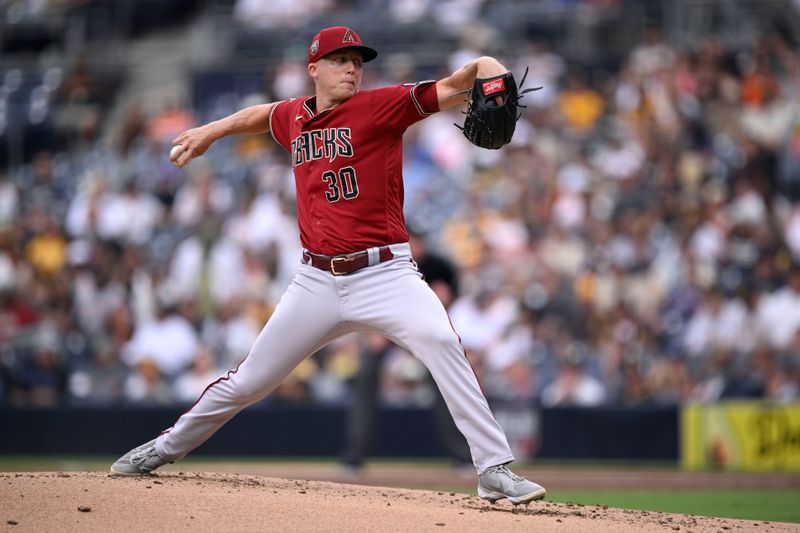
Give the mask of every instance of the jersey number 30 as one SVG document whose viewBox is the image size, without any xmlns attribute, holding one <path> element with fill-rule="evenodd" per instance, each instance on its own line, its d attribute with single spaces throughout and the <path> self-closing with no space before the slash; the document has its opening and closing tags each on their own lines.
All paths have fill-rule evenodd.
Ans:
<svg viewBox="0 0 800 533">
<path fill-rule="evenodd" d="M 328 191 L 325 192 L 326 199 L 331 203 L 338 202 L 342 197 L 346 200 L 351 200 L 357 197 L 359 193 L 355 169 L 349 166 L 339 169 L 338 174 L 332 170 L 325 171 L 322 175 L 322 179 L 328 184 Z"/>
</svg>

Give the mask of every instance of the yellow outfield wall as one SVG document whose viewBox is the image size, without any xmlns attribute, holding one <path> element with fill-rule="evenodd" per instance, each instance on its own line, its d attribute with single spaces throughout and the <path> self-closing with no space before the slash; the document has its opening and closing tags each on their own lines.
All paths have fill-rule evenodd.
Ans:
<svg viewBox="0 0 800 533">
<path fill-rule="evenodd" d="M 800 403 L 781 405 L 759 402 L 725 402 L 711 405 L 689 404 L 683 407 L 681 414 L 681 459 L 684 470 L 707 470 L 800 472 Z"/>
</svg>

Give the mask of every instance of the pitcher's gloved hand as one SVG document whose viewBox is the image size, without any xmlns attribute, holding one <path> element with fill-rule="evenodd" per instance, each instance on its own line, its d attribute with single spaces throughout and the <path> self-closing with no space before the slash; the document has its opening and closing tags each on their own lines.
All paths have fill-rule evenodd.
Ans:
<svg viewBox="0 0 800 533">
<path fill-rule="evenodd" d="M 518 107 L 525 107 L 518 103 L 523 94 L 543 88 L 539 87 L 526 89 L 520 92 L 511 71 L 501 75 L 489 78 L 476 78 L 473 87 L 469 93 L 467 115 L 463 127 L 457 125 L 472 144 L 486 149 L 498 149 L 511 141 L 514 132 L 516 123 L 519 118 Z M 527 68 L 519 87 L 523 85 L 528 72 Z"/>
</svg>

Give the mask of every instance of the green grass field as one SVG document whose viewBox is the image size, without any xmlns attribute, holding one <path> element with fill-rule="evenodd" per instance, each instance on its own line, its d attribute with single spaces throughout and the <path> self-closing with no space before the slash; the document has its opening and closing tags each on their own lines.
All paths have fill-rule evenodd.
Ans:
<svg viewBox="0 0 800 533">
<path fill-rule="evenodd" d="M 754 490 L 654 490 L 605 490 L 601 491 L 557 490 L 548 491 L 547 499 L 551 501 L 580 503 L 586 505 L 604 504 L 613 507 L 642 510 L 732 518 L 800 523 L 800 490 L 776 490 L 772 489 Z"/>
<path fill-rule="evenodd" d="M 675 490 L 653 489 L 621 490 L 617 489 L 595 490 L 555 490 L 548 490 L 546 500 L 551 502 L 581 504 L 588 506 L 605 505 L 615 508 L 715 517 L 761 521 L 800 523 L 800 490 L 780 489 L 747 490 L 737 489 L 702 490 L 692 489 Z M 474 494 L 474 488 L 462 486 L 441 486 L 432 489 L 444 492 L 457 492 Z M 416 488 L 408 484 L 405 488 Z"/>
</svg>

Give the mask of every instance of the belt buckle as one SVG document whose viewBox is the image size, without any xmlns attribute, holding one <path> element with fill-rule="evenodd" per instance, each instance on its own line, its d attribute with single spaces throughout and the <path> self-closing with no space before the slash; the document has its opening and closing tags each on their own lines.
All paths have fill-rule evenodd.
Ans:
<svg viewBox="0 0 800 533">
<path fill-rule="evenodd" d="M 338 272 L 336 269 L 336 261 L 346 262 L 348 260 L 347 257 L 341 256 L 337 256 L 332 258 L 331 257 L 330 265 L 330 269 L 331 273 L 335 276 L 343 275 L 348 274 L 345 272 Z"/>
</svg>

